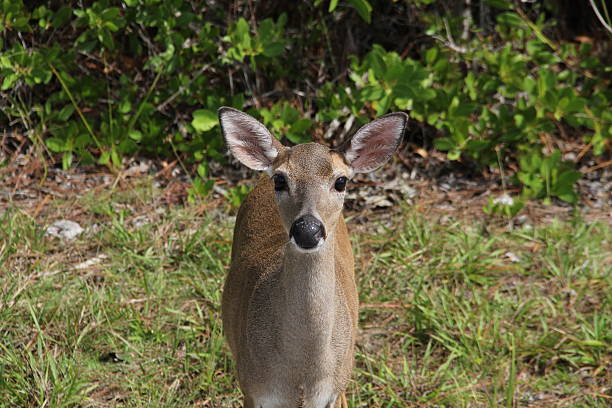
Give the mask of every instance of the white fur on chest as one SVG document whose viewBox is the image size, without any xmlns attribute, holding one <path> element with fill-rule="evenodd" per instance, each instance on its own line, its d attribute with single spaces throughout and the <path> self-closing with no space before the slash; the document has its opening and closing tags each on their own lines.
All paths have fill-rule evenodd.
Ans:
<svg viewBox="0 0 612 408">
<path fill-rule="evenodd" d="M 331 407 L 336 400 L 337 396 L 334 392 L 333 387 L 333 381 L 331 377 L 324 380 L 320 381 L 312 388 L 308 390 L 302 395 L 298 392 L 292 393 L 288 395 L 282 392 L 287 388 L 280 384 L 276 387 L 265 391 L 255 397 L 255 408 L 289 408 L 293 407 L 314 408 L 324 408 Z M 303 401 L 299 400 L 303 397 Z"/>
</svg>

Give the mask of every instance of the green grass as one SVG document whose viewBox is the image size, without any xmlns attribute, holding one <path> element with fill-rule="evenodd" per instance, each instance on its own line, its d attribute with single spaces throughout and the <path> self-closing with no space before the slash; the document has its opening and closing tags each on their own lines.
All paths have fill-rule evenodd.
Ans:
<svg viewBox="0 0 612 408">
<path fill-rule="evenodd" d="M 606 407 L 610 403 L 612 351 L 612 294 L 610 226 L 602 223 L 587 224 L 579 218 L 510 231 L 461 220 L 441 223 L 408 207 L 395 217 L 392 230 L 373 222 L 366 229 L 352 225 L 362 306 L 356 368 L 348 394 L 351 407 Z M 224 207 L 212 202 L 166 208 L 158 204 L 160 193 L 143 183 L 128 192 L 100 192 L 67 202 L 51 201 L 42 215 L 32 216 L 32 209 L 8 208 L 0 220 L 0 407 L 186 407 L 236 407 L 241 402 L 220 323 L 220 290 L 229 258 L 232 220 Z M 87 231 L 71 244 L 44 236 L 45 227 L 56 218 L 71 218 L 72 213 Z M 137 229 L 133 220 L 143 215 L 151 222 Z M 518 258 L 513 261 L 506 255 L 509 251 Z"/>
</svg>

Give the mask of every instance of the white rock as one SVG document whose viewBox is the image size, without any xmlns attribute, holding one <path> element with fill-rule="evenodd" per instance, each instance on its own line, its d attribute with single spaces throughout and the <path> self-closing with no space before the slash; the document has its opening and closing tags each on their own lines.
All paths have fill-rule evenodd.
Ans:
<svg viewBox="0 0 612 408">
<path fill-rule="evenodd" d="M 86 269 L 90 267 L 101 263 L 103 260 L 108 259 L 108 256 L 104 254 L 99 254 L 101 255 L 96 256 L 74 266 L 74 269 Z"/>
<path fill-rule="evenodd" d="M 520 258 L 512 252 L 508 251 L 503 255 L 513 263 L 520 262 Z"/>
<path fill-rule="evenodd" d="M 146 216 L 141 216 L 143 215 L 135 217 L 132 221 L 132 224 L 134 228 L 138 229 L 150 223 L 151 222 L 149 218 Z"/>
<path fill-rule="evenodd" d="M 82 227 L 77 223 L 73 221 L 67 220 L 60 220 L 55 222 L 47 228 L 45 235 L 49 235 L 55 237 L 63 239 L 70 240 L 74 239 L 84 231 Z"/>
<path fill-rule="evenodd" d="M 507 193 L 506 195 L 505 193 L 500 196 L 494 199 L 493 202 L 495 204 L 502 204 L 508 206 L 512 206 L 514 202 L 512 198 Z"/>
</svg>

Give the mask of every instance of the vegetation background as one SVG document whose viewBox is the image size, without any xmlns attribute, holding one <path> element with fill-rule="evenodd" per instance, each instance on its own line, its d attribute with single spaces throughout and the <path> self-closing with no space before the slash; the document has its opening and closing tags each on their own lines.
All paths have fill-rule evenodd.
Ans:
<svg viewBox="0 0 612 408">
<path fill-rule="evenodd" d="M 118 170 L 127 156 L 179 157 L 194 177 L 192 194 L 206 194 L 212 187 L 211 164 L 225 161 L 215 112 L 223 104 L 246 110 L 272 129 L 274 134 L 296 144 L 310 139 L 336 145 L 351 129 L 391 110 L 407 110 L 413 118 L 407 140 L 417 147 L 438 149 L 477 172 L 488 171 L 507 174 L 508 181 L 520 187 L 524 197 L 557 198 L 574 204 L 578 198 L 574 186 L 583 173 L 576 170 L 594 156 L 599 164 L 609 157 L 612 122 L 610 75 L 610 21 L 607 1 L 550 1 L 470 0 L 453 2 L 430 0 L 399 1 L 339 0 L 310 2 L 157 0 L 37 2 L 2 0 L 0 7 L 0 113 L 5 150 L 22 150 L 24 144 L 47 165 L 59 160 L 64 170 L 75 164 L 98 163 Z"/>
<path fill-rule="evenodd" d="M 224 104 L 249 112 L 287 144 L 311 140 L 335 146 L 368 120 L 391 111 L 405 110 L 412 119 L 397 160 L 369 179 L 356 179 L 361 189 L 349 201 L 349 220 L 354 233 L 362 307 L 357 367 L 350 393 L 350 406 L 539 407 L 605 407 L 612 400 L 610 185 L 612 10 L 608 0 L 460 0 L 321 0 L 298 2 L 235 0 L 93 0 L 49 1 L 0 0 L 0 339 L 0 406 L 186 406 L 237 407 L 240 399 L 219 324 L 219 295 L 229 253 L 233 215 L 253 177 L 226 156 L 215 111 Z M 437 204 L 411 199 L 415 173 L 450 184 Z M 454 194 L 476 184 L 483 200 L 465 214 Z M 55 222 L 69 217 L 85 227 L 72 238 L 48 232 Z M 426 181 L 422 188 L 432 195 L 439 190 Z"/>
</svg>

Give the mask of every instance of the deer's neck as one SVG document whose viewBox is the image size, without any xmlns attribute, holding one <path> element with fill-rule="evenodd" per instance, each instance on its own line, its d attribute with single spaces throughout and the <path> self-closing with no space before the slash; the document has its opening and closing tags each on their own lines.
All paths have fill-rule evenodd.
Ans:
<svg viewBox="0 0 612 408">
<path fill-rule="evenodd" d="M 334 263 L 334 237 L 330 233 L 323 247 L 315 253 L 306 253 L 300 252 L 291 244 L 287 244 L 279 285 L 281 291 L 279 312 L 283 329 L 281 334 L 282 346 L 294 350 L 286 350 L 299 355 L 301 351 L 311 356 L 315 353 L 324 353 L 331 342 L 332 331 L 334 326 L 335 309 L 336 305 L 335 298 L 336 283 Z"/>
</svg>

